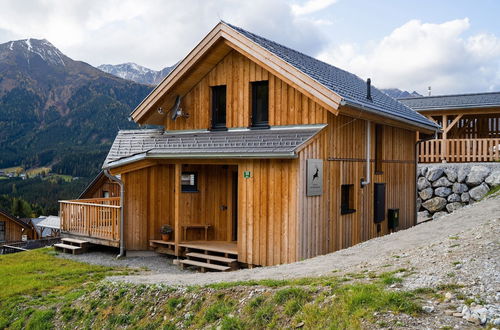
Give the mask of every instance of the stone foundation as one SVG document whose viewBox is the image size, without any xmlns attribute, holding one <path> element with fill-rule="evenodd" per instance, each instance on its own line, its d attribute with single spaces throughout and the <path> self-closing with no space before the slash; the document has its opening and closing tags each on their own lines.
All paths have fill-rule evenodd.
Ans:
<svg viewBox="0 0 500 330">
<path fill-rule="evenodd" d="M 480 200 L 493 188 L 500 185 L 500 163 L 448 163 L 444 164 L 420 164 L 417 168 L 417 198 L 418 222 L 435 218 L 452 212 L 457 209 Z"/>
</svg>

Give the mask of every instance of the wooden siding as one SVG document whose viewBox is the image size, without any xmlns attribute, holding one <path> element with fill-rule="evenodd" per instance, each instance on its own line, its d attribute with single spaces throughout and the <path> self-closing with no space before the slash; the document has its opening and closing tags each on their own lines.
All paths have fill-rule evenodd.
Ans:
<svg viewBox="0 0 500 330">
<path fill-rule="evenodd" d="M 297 261 L 297 198 L 298 160 L 249 160 L 240 162 L 238 174 L 239 180 L 238 203 L 238 251 L 239 261 L 251 264 L 266 266 Z M 243 178 L 245 170 L 251 172 L 251 178 Z"/>
<path fill-rule="evenodd" d="M 309 98 L 236 51 L 232 51 L 220 62 L 185 95 L 181 103 L 182 109 L 189 114 L 189 118 L 179 118 L 173 122 L 168 115 L 164 123 L 166 130 L 199 129 L 208 129 L 211 125 L 211 97 L 210 86 L 227 85 L 226 119 L 227 127 L 248 127 L 250 123 L 251 104 L 250 97 L 250 83 L 256 81 L 269 80 L 269 125 L 313 124 L 326 122 L 327 111 Z"/>
<path fill-rule="evenodd" d="M 26 230 L 26 228 L 23 232 L 23 227 L 10 219 L 11 218 L 7 217 L 0 213 L 0 221 L 5 222 L 5 241 L 2 243 L 9 242 L 22 241 L 22 235 L 28 235 L 28 238 L 32 239 L 32 234 L 31 230 Z"/>
<path fill-rule="evenodd" d="M 301 167 L 300 201 L 299 210 L 299 260 L 349 247 L 366 240 L 389 233 L 386 219 L 381 224 L 379 233 L 373 219 L 373 187 L 374 183 L 386 183 L 386 208 L 400 208 L 400 223 L 398 229 L 405 229 L 415 224 L 415 184 L 414 180 L 415 170 L 415 132 L 388 126 L 383 127 L 382 174 L 376 174 L 374 167 L 375 149 L 374 151 L 375 123 L 371 124 L 372 145 L 371 152 L 371 183 L 362 189 L 360 183 L 366 176 L 366 141 L 366 121 L 352 117 L 328 115 L 328 130 L 314 142 L 302 151 L 300 155 Z M 323 196 L 305 197 L 305 180 L 306 162 L 308 158 L 324 158 L 324 192 Z M 355 213 L 340 215 L 340 193 L 342 184 L 354 184 L 354 205 Z"/>
<path fill-rule="evenodd" d="M 161 225 L 166 224 L 174 226 L 174 210 L 173 206 L 174 188 L 173 176 L 174 168 L 172 165 L 158 165 L 123 174 L 122 178 L 125 184 L 125 202 L 124 204 L 125 222 L 124 226 L 126 247 L 129 250 L 147 250 L 149 247 L 149 240 L 162 238 L 159 231 Z"/>
</svg>

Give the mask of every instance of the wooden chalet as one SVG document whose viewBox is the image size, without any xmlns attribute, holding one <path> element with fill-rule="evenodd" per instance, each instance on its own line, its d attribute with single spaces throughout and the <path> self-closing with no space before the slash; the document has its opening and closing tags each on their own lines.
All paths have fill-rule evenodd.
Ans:
<svg viewBox="0 0 500 330">
<path fill-rule="evenodd" d="M 23 241 L 23 235 L 25 240 L 32 239 L 34 238 L 33 228 L 27 223 L 11 215 L 7 212 L 0 209 L 0 245 L 3 245 L 7 243 L 18 242 Z"/>
<path fill-rule="evenodd" d="M 338 250 L 393 231 L 414 226 L 416 219 L 415 201 L 416 133 L 433 134 L 439 126 L 350 73 L 222 21 L 192 50 L 130 115 L 137 124 L 159 125 L 159 129 L 144 129 L 120 131 L 103 165 L 104 170 L 119 178 L 123 191 L 121 209 L 119 198 L 97 198 L 93 201 L 85 200 L 61 201 L 61 220 L 63 236 L 111 246 L 121 246 L 122 250 L 156 249 L 185 259 L 181 263 L 205 267 L 235 260 L 242 264 L 262 266 L 293 262 Z M 173 234 L 168 241 L 162 241 L 159 229 L 164 223 L 173 227 Z M 230 268 L 211 266 L 219 271 Z"/>
<path fill-rule="evenodd" d="M 482 93 L 421 97 L 400 99 L 401 102 L 442 126 L 442 131 L 438 134 L 436 139 L 429 140 L 419 144 L 419 162 L 424 163 L 449 162 L 485 162 L 500 161 L 500 92 Z"/>
</svg>

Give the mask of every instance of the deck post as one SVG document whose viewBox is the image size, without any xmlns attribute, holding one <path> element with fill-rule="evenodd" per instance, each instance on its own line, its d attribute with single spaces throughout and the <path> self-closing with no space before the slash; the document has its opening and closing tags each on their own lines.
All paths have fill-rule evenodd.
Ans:
<svg viewBox="0 0 500 330">
<path fill-rule="evenodd" d="M 181 241 L 181 237 L 180 214 L 180 201 L 181 179 L 181 168 L 182 164 L 176 162 L 175 166 L 174 190 L 174 232 L 175 250 L 175 254 L 178 258 L 179 256 L 180 249 L 179 245 Z"/>
<path fill-rule="evenodd" d="M 443 115 L 442 118 L 442 128 L 443 130 L 442 135 L 441 154 L 441 160 L 442 162 L 446 162 L 448 161 L 447 142 L 447 137 L 448 117 L 447 115 Z"/>
</svg>

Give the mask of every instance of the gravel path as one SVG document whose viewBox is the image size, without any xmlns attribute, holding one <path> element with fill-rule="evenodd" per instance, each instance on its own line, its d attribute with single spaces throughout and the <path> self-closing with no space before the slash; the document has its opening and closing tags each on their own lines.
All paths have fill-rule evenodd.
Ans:
<svg viewBox="0 0 500 330">
<path fill-rule="evenodd" d="M 442 282 L 449 283 L 452 278 L 447 278 L 446 269 L 455 267 L 459 263 L 464 266 L 458 270 L 464 275 L 457 276 L 458 281 L 462 278 L 472 278 L 479 283 L 476 287 L 482 287 L 490 293 L 499 292 L 499 251 L 500 197 L 495 197 L 464 208 L 444 217 L 396 233 L 371 240 L 341 251 L 295 263 L 277 266 L 256 268 L 224 273 L 174 273 L 128 276 L 110 277 L 111 281 L 124 281 L 134 283 L 161 283 L 174 286 L 201 285 L 218 282 L 266 279 L 284 279 L 349 273 L 363 270 L 386 271 L 396 267 L 411 267 L 415 273 L 405 281 L 405 285 L 410 288 L 427 286 Z M 458 251 L 456 256 L 450 256 L 450 250 Z M 482 283 L 480 278 L 487 278 L 488 284 Z"/>
</svg>

